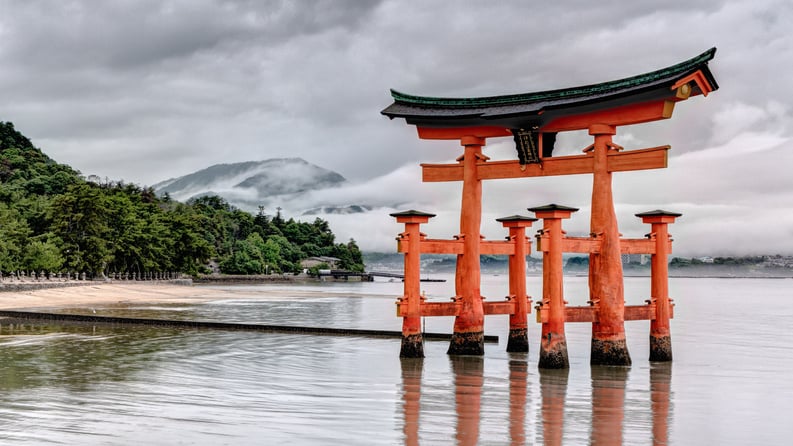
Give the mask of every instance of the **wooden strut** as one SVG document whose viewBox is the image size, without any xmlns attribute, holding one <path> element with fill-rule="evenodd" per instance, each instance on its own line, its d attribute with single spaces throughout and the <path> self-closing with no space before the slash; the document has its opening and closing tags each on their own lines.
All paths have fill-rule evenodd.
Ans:
<svg viewBox="0 0 793 446">
<path fill-rule="evenodd" d="M 655 237 L 658 231 L 655 230 L 644 239 L 634 239 L 620 238 L 620 254 L 647 254 L 655 256 L 661 246 L 665 245 L 664 251 L 671 254 L 672 242 L 667 236 L 664 241 Z M 563 236 L 558 242 L 561 253 L 583 253 L 588 254 L 599 253 L 602 240 L 600 234 L 588 238 Z M 597 315 L 596 301 L 589 301 L 593 302 L 588 306 L 565 306 L 565 322 L 598 322 Z M 648 301 L 646 305 L 625 305 L 624 310 L 624 320 L 655 320 L 657 312 L 655 302 Z M 549 233 L 540 230 L 536 237 L 537 241 L 536 251 L 545 253 L 552 251 Z M 538 305 L 536 318 L 538 323 L 547 323 L 549 319 L 547 308 Z M 651 281 L 658 286 L 658 282 L 666 283 L 666 279 L 659 273 L 653 271 Z M 669 309 L 670 319 L 673 314 L 673 309 Z"/>
<path fill-rule="evenodd" d="M 541 164 L 531 164 L 521 166 L 518 160 L 500 161 L 490 161 L 484 160 L 476 163 L 477 180 L 481 180 L 538 177 L 583 174 L 593 174 L 595 155 L 590 151 L 583 155 L 563 156 L 544 158 Z M 667 153 L 671 146 L 666 145 L 657 147 L 619 152 L 614 151 L 607 154 L 607 172 L 613 172 L 667 168 Z M 438 182 L 463 181 L 463 166 L 457 162 L 453 164 L 422 164 L 423 182 Z"/>
<path fill-rule="evenodd" d="M 416 312 L 419 317 L 434 316 L 460 316 L 462 309 L 462 298 L 458 295 L 451 297 L 451 302 L 427 302 L 419 293 L 419 274 L 408 274 L 407 262 L 409 257 L 415 264 L 415 258 L 420 254 L 463 254 L 463 238 L 449 240 L 427 239 L 417 228 L 408 232 L 406 221 L 401 217 L 398 222 L 406 224 L 406 230 L 397 239 L 397 250 L 406 255 L 405 295 L 397 301 L 397 317 L 409 318 Z M 511 315 L 527 314 L 531 312 L 531 301 L 525 293 L 525 257 L 531 254 L 531 241 L 520 235 L 522 229 L 530 225 L 533 220 L 527 217 L 528 225 L 518 228 L 510 226 L 510 236 L 507 241 L 481 241 L 481 254 L 493 254 L 508 255 L 512 258 L 523 259 L 510 269 L 510 292 L 504 301 L 486 301 L 481 295 L 483 316 L 496 314 Z M 410 243 L 414 233 L 418 235 L 418 242 L 414 245 Z M 522 289 L 519 281 L 523 278 Z M 412 310 L 411 303 L 417 307 Z M 418 296 L 418 300 L 412 297 Z M 408 253 L 415 253 L 415 256 Z"/>
</svg>

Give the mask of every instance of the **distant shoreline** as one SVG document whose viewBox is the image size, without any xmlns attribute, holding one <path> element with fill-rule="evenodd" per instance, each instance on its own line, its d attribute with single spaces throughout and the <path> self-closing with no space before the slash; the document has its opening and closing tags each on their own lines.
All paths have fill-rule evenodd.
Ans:
<svg viewBox="0 0 793 446">
<path fill-rule="evenodd" d="M 282 283 L 305 282 L 316 282 L 320 280 L 314 277 L 303 274 L 296 275 L 290 274 L 272 274 L 268 275 L 200 275 L 193 278 L 193 282 L 197 284 L 201 284 L 220 283 L 224 284 L 245 283 L 257 282 L 266 283 Z"/>
</svg>

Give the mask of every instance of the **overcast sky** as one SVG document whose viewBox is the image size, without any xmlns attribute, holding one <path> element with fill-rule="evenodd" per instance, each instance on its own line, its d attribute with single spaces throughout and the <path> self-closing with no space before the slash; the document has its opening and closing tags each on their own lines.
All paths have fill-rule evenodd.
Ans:
<svg viewBox="0 0 793 446">
<path fill-rule="evenodd" d="M 568 1 L 561 2 L 341 1 L 66 1 L 4 0 L 0 5 L 0 120 L 12 122 L 49 156 L 86 174 L 148 185 L 219 163 L 297 156 L 340 173 L 352 181 L 347 191 L 389 194 L 437 213 L 437 237 L 455 234 L 460 188 L 455 184 L 420 184 L 419 162 L 452 162 L 462 151 L 456 142 L 421 141 L 402 120 L 390 121 L 378 113 L 391 102 L 389 88 L 420 95 L 469 97 L 527 92 L 607 81 L 642 73 L 686 60 L 714 46 L 719 49 L 710 66 L 721 88 L 706 98 L 699 96 L 677 105 L 672 120 L 620 129 L 614 140 L 628 149 L 672 144 L 668 170 L 614 174 L 621 230 L 627 236 L 640 236 L 646 232 L 633 213 L 661 208 L 685 213 L 674 228 L 676 254 L 793 253 L 793 149 L 791 145 L 793 86 L 793 2 L 768 0 Z M 485 187 L 485 220 L 526 211 L 526 207 L 556 202 L 582 208 L 567 227 L 587 233 L 590 176 L 488 182 Z M 341 237 L 355 237 L 364 247 L 393 249 L 393 237 L 399 229 L 382 208 L 356 222 L 335 222 Z M 484 151 L 494 159 L 515 158 L 512 142 L 492 139 Z M 582 134 L 560 138 L 558 153 L 577 153 L 590 142 Z M 484 223 L 488 237 L 503 237 L 496 224 Z"/>
</svg>

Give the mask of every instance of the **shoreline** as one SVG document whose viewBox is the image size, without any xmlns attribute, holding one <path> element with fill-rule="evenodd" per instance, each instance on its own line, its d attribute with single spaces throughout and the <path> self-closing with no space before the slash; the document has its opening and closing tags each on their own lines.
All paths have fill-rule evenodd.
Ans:
<svg viewBox="0 0 793 446">
<path fill-rule="evenodd" d="M 168 283 L 164 281 L 156 282 L 147 282 L 87 282 L 42 284 L 34 289 L 8 289 L 4 286 L 0 287 L 0 309 L 7 310 L 52 308 L 75 308 L 108 305 L 182 303 L 201 303 L 226 298 L 238 298 L 244 296 L 245 292 L 226 291 L 183 284 Z"/>
</svg>

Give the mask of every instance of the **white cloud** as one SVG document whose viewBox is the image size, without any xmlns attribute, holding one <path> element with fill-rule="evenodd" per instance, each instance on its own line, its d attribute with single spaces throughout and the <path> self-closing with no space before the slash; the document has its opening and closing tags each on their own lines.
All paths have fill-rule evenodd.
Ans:
<svg viewBox="0 0 793 446">
<path fill-rule="evenodd" d="M 779 134 L 790 128 L 791 119 L 788 115 L 788 106 L 773 99 L 763 106 L 739 102 L 727 104 L 713 116 L 713 143 L 727 143 L 737 136 L 747 134 L 762 137 L 767 133 Z M 765 145 L 762 141 L 754 146 Z"/>
</svg>

